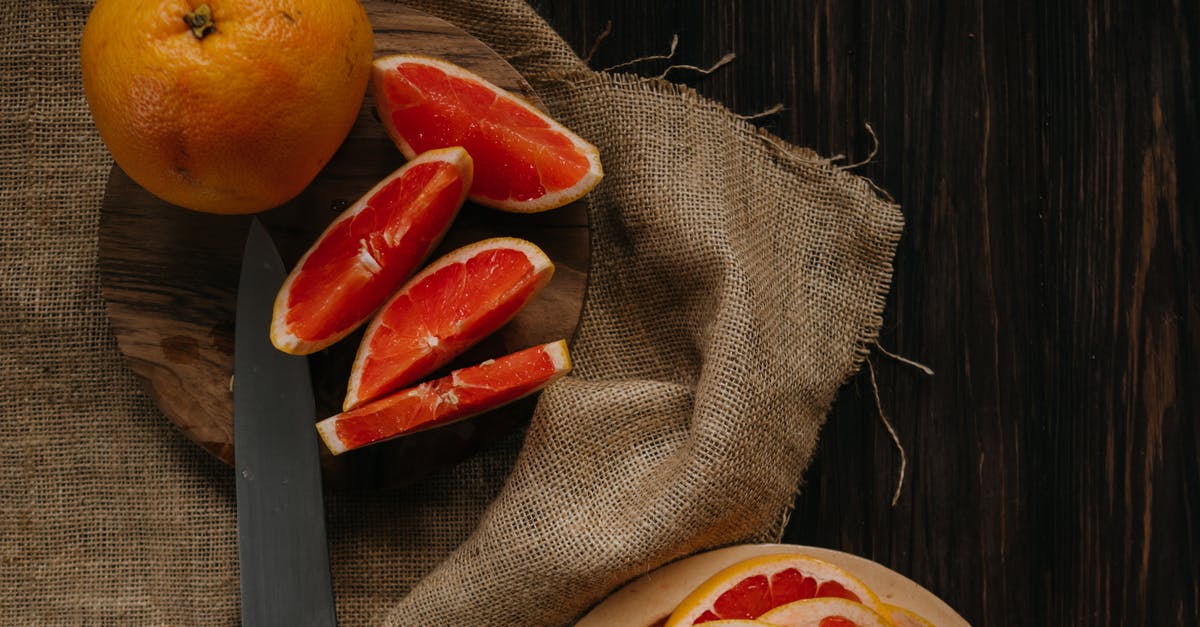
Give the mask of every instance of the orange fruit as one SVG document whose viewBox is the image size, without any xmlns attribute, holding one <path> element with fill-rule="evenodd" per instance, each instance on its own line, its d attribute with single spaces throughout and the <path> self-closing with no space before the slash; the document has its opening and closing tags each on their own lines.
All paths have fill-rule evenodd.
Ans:
<svg viewBox="0 0 1200 627">
<path fill-rule="evenodd" d="M 365 93 L 374 46 L 372 29 L 365 12 L 357 0 L 210 0 L 205 4 L 184 0 L 99 0 L 91 11 L 82 38 L 80 54 L 85 95 L 98 130 L 117 164 L 138 184 L 165 201 L 191 209 L 216 213 L 251 213 L 280 205 L 300 193 L 334 154 L 355 121 Z"/>
<path fill-rule="evenodd" d="M 462 247 L 436 260 L 410 279 L 379 311 L 365 331 L 350 374 L 343 410 L 351 410 L 384 394 L 412 383 L 441 366 L 505 324 L 551 279 L 554 264 L 536 245 L 521 239 L 502 237 L 485 240 Z"/>
<path fill-rule="evenodd" d="M 446 61 L 415 55 L 393 55 L 374 60 L 371 83 L 376 106 L 391 137 L 408 159 L 425 150 L 461 144 L 475 159 L 476 175 L 470 194 L 472 200 L 483 205 L 511 212 L 538 212 L 562 206 L 588 193 L 604 176 L 597 149 L 524 100 L 492 84 L 476 74 Z"/>
<path fill-rule="evenodd" d="M 874 610 L 860 603 L 841 598 L 814 598 L 784 604 L 769 611 L 762 615 L 759 620 L 782 627 L 895 627 L 890 621 Z"/>
<path fill-rule="evenodd" d="M 896 627 L 934 627 L 932 623 L 914 612 L 905 608 L 885 604 L 882 611 L 889 617 Z"/>
<path fill-rule="evenodd" d="M 360 199 L 337 217 L 303 256 L 283 284 L 276 299 L 270 335 L 275 346 L 290 354 L 307 354 L 328 347 L 358 327 L 407 279 L 438 243 L 457 214 L 472 180 L 472 160 L 463 148 L 455 147 L 425 152 L 378 183 Z"/>
<path fill-rule="evenodd" d="M 442 425 L 478 414 L 534 393 L 569 372 L 571 364 L 565 341 L 561 340 L 527 349 L 474 366 L 454 371 L 447 376 L 419 385 L 317 423 L 317 429 L 330 451 L 336 454 L 409 433 Z"/>
<path fill-rule="evenodd" d="M 757 619 L 773 608 L 799 600 L 824 597 L 836 597 L 862 603 L 877 611 L 881 604 L 872 591 L 858 579 L 833 564 L 798 554 L 771 554 L 747 559 L 732 565 L 712 576 L 698 587 L 681 602 L 665 623 L 666 627 L 688 626 L 721 619 Z"/>
</svg>

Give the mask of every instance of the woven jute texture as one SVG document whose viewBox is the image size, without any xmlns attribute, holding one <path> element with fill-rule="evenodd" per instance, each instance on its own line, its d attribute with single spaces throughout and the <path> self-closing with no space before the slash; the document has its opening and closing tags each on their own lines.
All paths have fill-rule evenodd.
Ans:
<svg viewBox="0 0 1200 627">
<path fill-rule="evenodd" d="M 529 7 L 515 0 L 415 2 L 416 6 L 463 26 L 505 56 L 530 80 L 554 115 L 600 148 L 607 176 L 588 199 L 594 260 L 580 332 L 573 349 L 576 371 L 544 392 L 528 430 L 494 443 L 470 460 L 407 488 L 329 497 L 331 560 L 342 625 L 559 625 L 569 623 L 616 586 L 648 569 L 708 547 L 778 536 L 837 388 L 857 369 L 878 328 L 902 219 L 896 206 L 879 200 L 865 181 L 764 133 L 685 88 L 654 80 L 592 72 Z M 185 440 L 152 405 L 119 354 L 100 295 L 96 259 L 100 205 L 111 162 L 91 123 L 81 89 L 77 51 L 88 2 L 6 2 L 0 16 L 0 521 L 0 623 L 228 625 L 239 621 L 233 473 Z"/>
</svg>

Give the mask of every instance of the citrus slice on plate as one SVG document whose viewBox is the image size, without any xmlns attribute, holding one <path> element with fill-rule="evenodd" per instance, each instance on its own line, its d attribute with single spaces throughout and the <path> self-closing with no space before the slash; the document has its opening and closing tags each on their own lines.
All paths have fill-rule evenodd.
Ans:
<svg viewBox="0 0 1200 627">
<path fill-rule="evenodd" d="M 896 627 L 934 627 L 933 623 L 923 617 L 908 609 L 898 606 L 885 604 L 882 611 L 889 617 Z"/>
<path fill-rule="evenodd" d="M 485 240 L 462 247 L 436 260 L 412 278 L 381 308 L 366 330 L 351 370 L 343 410 L 351 410 L 391 391 L 411 384 L 443 365 L 509 321 L 551 278 L 555 266 L 540 248 L 530 242 L 515 238 L 502 237 Z"/>
<path fill-rule="evenodd" d="M 475 160 L 476 173 L 469 198 L 483 205 L 511 212 L 530 213 L 556 208 L 578 199 L 592 189 L 604 176 L 597 149 L 527 102 L 465 69 L 446 61 L 418 55 L 392 55 L 374 60 L 371 85 L 378 113 L 394 142 L 408 159 L 426 150 L 461 144 Z"/>
<path fill-rule="evenodd" d="M 704 623 L 704 627 L 780 627 L 773 623 L 758 621 L 751 619 L 722 619 L 718 621 L 709 621 Z"/>
<path fill-rule="evenodd" d="M 473 168 L 471 157 L 460 146 L 426 152 L 383 179 L 331 223 L 289 274 L 276 298 L 270 334 L 275 347 L 292 354 L 308 354 L 330 346 L 362 324 L 401 285 L 436 246 L 456 216 L 472 180 Z"/>
<path fill-rule="evenodd" d="M 797 554 L 774 554 L 752 558 L 736 563 L 713 575 L 683 599 L 665 623 L 666 627 L 688 626 L 726 618 L 758 619 L 773 608 L 799 600 L 824 597 L 836 597 L 862 603 L 875 610 L 881 606 L 878 598 L 866 585 L 839 567 L 824 561 Z"/>
<path fill-rule="evenodd" d="M 815 598 L 792 602 L 775 608 L 760 616 L 758 620 L 782 627 L 894 627 L 893 623 L 866 605 L 842 598 Z"/>
<path fill-rule="evenodd" d="M 446 376 L 391 395 L 353 410 L 320 421 L 316 427 L 327 446 L 335 455 L 370 444 L 470 417 L 534 393 L 569 372 L 571 364 L 565 340 L 530 348 L 474 366 L 454 371 Z"/>
</svg>

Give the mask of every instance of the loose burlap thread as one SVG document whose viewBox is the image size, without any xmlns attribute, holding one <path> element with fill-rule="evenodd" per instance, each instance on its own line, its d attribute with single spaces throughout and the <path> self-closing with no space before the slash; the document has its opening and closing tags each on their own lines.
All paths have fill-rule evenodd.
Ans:
<svg viewBox="0 0 1200 627">
<path fill-rule="evenodd" d="M 572 347 L 576 370 L 544 392 L 528 430 L 492 444 L 472 459 L 407 488 L 329 497 L 330 541 L 340 621 L 348 625 L 556 625 L 568 623 L 622 582 L 665 562 L 712 546 L 777 537 L 837 388 L 858 368 L 878 329 L 901 219 L 897 207 L 877 198 L 864 180 L 766 134 L 686 88 L 630 75 L 591 72 L 531 8 L 515 0 L 411 3 L 459 25 L 495 48 L 527 77 L 556 117 L 599 146 L 608 176 L 588 199 L 594 261 L 579 335 Z M 0 12 L 0 365 L 0 440 L 0 621 L 6 624 L 234 624 L 239 613 L 233 473 L 181 437 L 158 412 L 122 360 L 105 316 L 96 267 L 99 208 L 111 161 L 91 124 L 80 86 L 77 48 L 89 4 L 36 0 Z"/>
</svg>

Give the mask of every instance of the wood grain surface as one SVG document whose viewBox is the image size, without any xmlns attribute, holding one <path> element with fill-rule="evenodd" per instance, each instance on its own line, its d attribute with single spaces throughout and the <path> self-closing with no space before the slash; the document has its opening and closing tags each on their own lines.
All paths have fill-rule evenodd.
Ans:
<svg viewBox="0 0 1200 627">
<path fill-rule="evenodd" d="M 872 151 L 869 122 L 880 140 L 877 155 L 857 170 L 891 192 L 907 216 L 880 342 L 888 349 L 932 366 L 933 378 L 878 354 L 872 357 L 883 409 L 896 428 L 909 460 L 903 492 L 891 507 L 900 459 L 878 417 L 867 371 L 845 386 L 825 427 L 784 540 L 861 554 L 902 573 L 945 599 L 974 625 L 1200 625 L 1200 253 L 1200 120 L 1200 5 L 1195 0 L 1020 2 L 876 0 L 591 0 L 533 0 L 534 7 L 584 56 L 610 20 L 612 29 L 589 63 L 596 69 L 667 50 L 674 33 L 681 37 L 674 62 L 705 67 L 732 51 L 737 59 L 708 76 L 681 68 L 668 75 L 746 115 L 783 104 L 784 110 L 757 122 L 786 139 L 857 163 Z M 646 75 L 659 74 L 671 61 L 651 61 L 627 69 Z"/>
<path fill-rule="evenodd" d="M 232 461 L 232 392 L 234 312 L 241 254 L 249 222 L 249 216 L 216 216 L 184 210 L 155 199 L 114 166 L 108 185 L 101 216 L 99 266 L 103 293 L 120 347 L 160 408 L 190 438 L 226 462 Z M 433 257 L 487 237 L 518 236 L 540 245 L 557 265 L 552 282 L 511 322 L 441 371 L 476 363 L 540 343 L 573 337 L 581 309 L 589 260 L 587 217 L 581 202 L 533 216 L 509 214 L 466 204 Z M 260 215 L 290 268 L 336 215 L 405 161 L 378 121 L 369 94 L 349 137 L 311 186 L 296 200 Z M 534 397 L 473 419 L 325 460 L 325 484 L 339 489 L 401 484 L 419 478 L 432 469 L 462 459 L 482 443 L 506 433 L 529 417 Z M 364 2 L 376 31 L 376 54 L 415 53 L 444 57 L 538 103 L 536 94 L 513 68 L 478 40 L 444 21 L 387 2 Z M 350 368 L 361 336 L 361 329 L 332 347 L 310 356 L 319 419 L 339 412 Z"/>
</svg>

